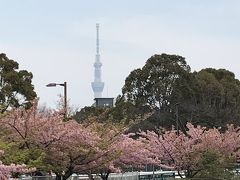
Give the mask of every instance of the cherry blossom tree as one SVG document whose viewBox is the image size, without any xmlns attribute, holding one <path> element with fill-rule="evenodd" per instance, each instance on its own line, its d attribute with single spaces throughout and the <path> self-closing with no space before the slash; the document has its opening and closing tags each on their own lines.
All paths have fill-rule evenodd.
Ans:
<svg viewBox="0 0 240 180">
<path fill-rule="evenodd" d="M 134 167 L 134 166 L 140 168 L 147 164 L 157 164 L 159 163 L 153 154 L 145 148 L 145 143 L 139 141 L 131 137 L 135 134 L 126 134 L 127 127 L 121 124 L 112 123 L 106 122 L 108 123 L 97 123 L 95 122 L 92 128 L 93 131 L 96 131 L 100 138 L 100 140 L 98 143 L 98 151 L 96 155 L 96 159 L 93 163 L 95 164 L 95 168 L 88 172 L 91 178 L 92 173 L 99 174 L 102 179 L 104 180 L 108 179 L 109 174 L 113 172 L 121 172 L 129 166 Z"/>
<path fill-rule="evenodd" d="M 94 160 L 95 159 L 90 158 L 92 154 L 97 150 L 95 144 L 97 143 L 98 137 L 87 128 L 79 124 L 73 120 L 70 120 L 66 122 L 63 121 L 63 117 L 61 112 L 50 112 L 40 113 L 37 108 L 37 102 L 34 102 L 32 108 L 27 110 L 23 109 L 15 109 L 4 117 L 0 118 L 0 127 L 5 133 L 3 139 L 10 142 L 14 142 L 19 143 L 19 149 L 33 149 L 37 148 L 42 150 L 44 154 L 42 161 L 46 164 L 46 169 L 51 169 L 57 174 L 57 178 L 63 175 L 62 179 L 66 179 L 73 173 L 77 171 L 81 171 L 83 166 L 85 165 Z"/>
<path fill-rule="evenodd" d="M 195 127 L 189 123 L 187 125 L 188 131 L 185 133 L 182 132 L 178 135 L 177 131 L 173 128 L 173 129 L 164 133 L 159 134 L 152 131 L 143 132 L 143 131 L 139 133 L 140 137 L 138 140 L 142 142 L 146 143 L 147 148 L 160 162 L 159 166 L 164 165 L 166 169 L 171 169 L 179 171 L 183 170 L 186 171 L 186 177 L 192 177 L 201 171 L 202 169 L 198 166 L 203 154 L 209 151 L 218 153 L 225 157 L 234 157 L 240 152 L 238 152 L 240 144 L 239 128 L 234 128 L 234 125 L 228 126 L 227 132 L 222 133 L 216 128 L 211 129 L 207 129 L 199 126 Z"/>
<path fill-rule="evenodd" d="M 144 150 L 144 143 L 137 141 L 126 135 L 124 133 L 126 129 L 125 126 L 108 123 L 98 123 L 95 121 L 85 124 L 78 124 L 75 120 L 70 120 L 65 122 L 61 112 L 39 112 L 37 108 L 37 102 L 34 102 L 32 108 L 27 110 L 23 109 L 15 109 L 4 117 L 0 118 L 0 127 L 5 133 L 4 140 L 20 144 L 19 145 L 19 149 L 40 149 L 42 156 L 42 164 L 45 164 L 45 170 L 52 170 L 57 175 L 57 179 L 66 179 L 73 173 L 97 173 L 102 174 L 102 178 L 107 178 L 110 172 L 119 172 L 126 165 L 131 164 L 139 165 L 153 162 L 152 157 L 147 157 L 150 153 Z M 36 159 L 31 159 L 29 160 L 33 161 Z"/>
</svg>

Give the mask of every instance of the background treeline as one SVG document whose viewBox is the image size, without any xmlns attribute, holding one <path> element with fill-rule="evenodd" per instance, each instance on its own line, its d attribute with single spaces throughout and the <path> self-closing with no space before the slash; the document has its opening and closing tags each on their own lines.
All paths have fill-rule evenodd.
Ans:
<svg viewBox="0 0 240 180">
<path fill-rule="evenodd" d="M 208 127 L 220 127 L 224 128 L 228 124 L 240 125 L 240 81 L 236 79 L 234 73 L 224 69 L 205 68 L 199 71 L 192 72 L 184 57 L 176 55 L 160 54 L 162 55 L 154 55 L 148 59 L 145 65 L 141 68 L 133 70 L 126 79 L 122 90 L 122 94 L 117 97 L 115 107 L 110 109 L 104 109 L 92 107 L 85 107 L 74 116 L 79 121 L 83 121 L 86 117 L 97 116 L 99 121 L 108 119 L 114 121 L 123 121 L 127 122 L 135 120 L 135 125 L 131 128 L 133 132 L 139 129 L 153 129 L 160 126 L 165 128 L 169 128 L 174 125 L 183 130 L 187 122 Z M 136 119 L 147 114 L 151 114 L 143 121 L 137 122 Z"/>
</svg>

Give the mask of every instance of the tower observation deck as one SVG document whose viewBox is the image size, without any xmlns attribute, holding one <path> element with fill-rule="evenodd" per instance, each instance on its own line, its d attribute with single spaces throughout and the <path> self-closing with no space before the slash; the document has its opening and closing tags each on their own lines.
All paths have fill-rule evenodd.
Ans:
<svg viewBox="0 0 240 180">
<path fill-rule="evenodd" d="M 104 86 L 104 82 L 102 82 L 101 77 L 101 69 L 102 63 L 100 62 L 99 45 L 99 24 L 96 24 L 96 53 L 94 67 L 94 82 L 91 83 L 92 88 L 94 93 L 94 98 L 100 98 L 102 97 L 102 93 Z"/>
</svg>

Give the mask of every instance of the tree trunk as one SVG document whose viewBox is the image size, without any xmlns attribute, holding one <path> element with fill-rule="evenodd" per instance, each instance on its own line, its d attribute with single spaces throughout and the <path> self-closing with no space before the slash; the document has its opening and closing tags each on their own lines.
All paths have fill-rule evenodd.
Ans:
<svg viewBox="0 0 240 180">
<path fill-rule="evenodd" d="M 56 180 L 62 180 L 62 175 L 58 173 L 54 173 L 56 174 Z"/>
<path fill-rule="evenodd" d="M 56 175 L 56 180 L 67 180 L 73 173 L 70 171 L 65 172 L 67 173 L 55 173 Z"/>
<path fill-rule="evenodd" d="M 71 170 L 66 171 L 64 175 L 63 176 L 63 180 L 65 180 L 69 178 L 73 173 L 74 172 L 70 169 Z"/>
<path fill-rule="evenodd" d="M 100 175 L 101 179 L 104 180 L 108 180 L 108 177 L 110 173 L 109 169 L 107 172 L 101 172 Z"/>
<path fill-rule="evenodd" d="M 179 170 L 178 171 L 178 176 L 180 176 L 181 180 L 183 178 Z"/>
<path fill-rule="evenodd" d="M 90 173 L 88 173 L 88 176 L 89 180 L 94 180 L 93 175 Z"/>
</svg>

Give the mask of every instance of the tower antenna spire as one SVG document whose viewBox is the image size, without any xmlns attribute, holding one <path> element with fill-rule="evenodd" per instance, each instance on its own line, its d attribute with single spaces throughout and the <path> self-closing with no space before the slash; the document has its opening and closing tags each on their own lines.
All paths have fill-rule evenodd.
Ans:
<svg viewBox="0 0 240 180">
<path fill-rule="evenodd" d="M 99 54 L 99 25 L 97 22 L 96 27 L 96 53 Z"/>
<path fill-rule="evenodd" d="M 102 93 L 104 86 L 104 82 L 102 82 L 101 77 L 101 69 L 102 63 L 100 61 L 99 44 L 99 25 L 97 22 L 96 27 L 96 54 L 94 66 L 94 82 L 91 83 L 94 94 L 94 98 L 100 98 L 102 97 Z"/>
</svg>

